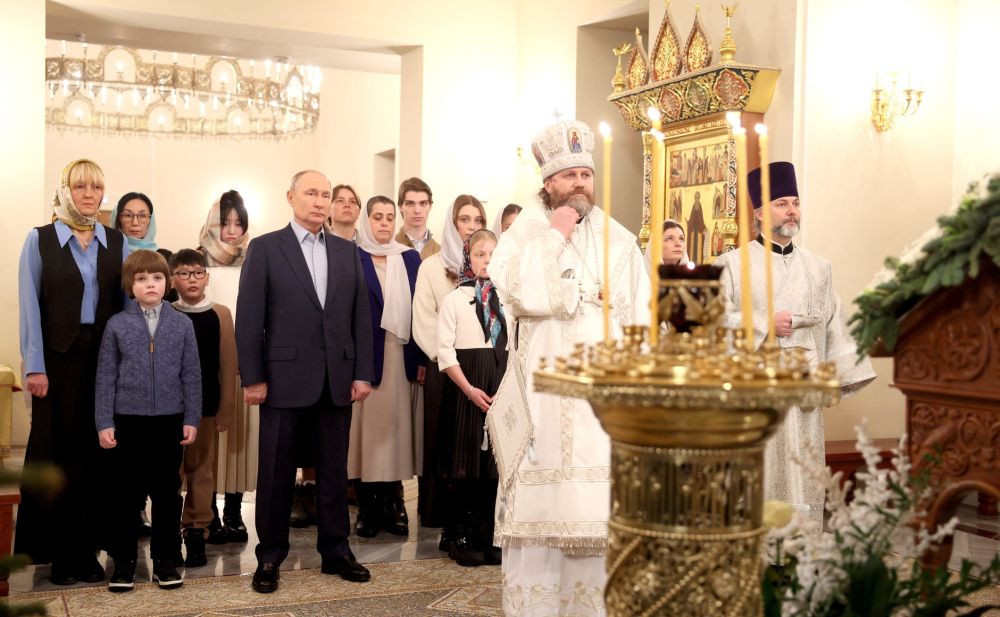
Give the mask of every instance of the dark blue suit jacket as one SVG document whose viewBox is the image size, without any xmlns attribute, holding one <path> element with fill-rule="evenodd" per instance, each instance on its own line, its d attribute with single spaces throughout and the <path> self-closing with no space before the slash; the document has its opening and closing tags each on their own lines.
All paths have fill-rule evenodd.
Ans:
<svg viewBox="0 0 1000 617">
<path fill-rule="evenodd" d="M 373 387 L 377 387 L 381 382 L 383 371 L 385 339 L 385 331 L 380 327 L 384 303 L 382 289 L 379 283 L 371 255 L 362 249 L 358 248 L 362 268 L 367 286 L 371 317 L 372 336 L 374 349 L 374 374 Z M 417 377 L 417 371 L 427 360 L 411 334 L 410 340 L 404 347 L 404 362 L 407 381 L 414 382 Z M 417 274 L 421 261 L 419 254 L 414 250 L 409 250 L 402 253 L 409 282 L 411 304 L 415 286 Z"/>
<path fill-rule="evenodd" d="M 251 240 L 242 269 L 237 303 L 236 334 L 240 376 L 244 386 L 264 382 L 268 385 L 266 404 L 273 407 L 292 408 L 309 406 L 318 402 L 325 380 L 329 385 L 329 394 L 335 406 L 351 405 L 351 385 L 354 380 L 373 382 L 372 335 L 368 293 L 355 245 L 328 232 L 325 236 L 328 259 L 328 278 L 325 304 L 321 306 L 301 249 L 292 229 L 289 225 Z"/>
</svg>

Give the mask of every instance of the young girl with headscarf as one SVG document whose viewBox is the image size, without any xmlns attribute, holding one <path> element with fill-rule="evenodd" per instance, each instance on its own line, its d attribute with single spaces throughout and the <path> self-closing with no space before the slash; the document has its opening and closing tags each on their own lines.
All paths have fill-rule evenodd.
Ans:
<svg viewBox="0 0 1000 617">
<path fill-rule="evenodd" d="M 498 475 L 485 428 L 486 412 L 505 372 L 510 325 L 487 268 L 496 243 L 496 236 L 486 229 L 474 233 L 466 243 L 463 271 L 459 278 L 459 286 L 443 299 L 438 320 L 438 366 L 449 378 L 443 389 L 438 438 L 437 473 L 449 482 L 454 495 L 448 500 L 459 529 L 448 556 L 464 567 L 500 563 L 500 549 L 493 546 L 493 516 L 497 490 Z"/>
<path fill-rule="evenodd" d="M 424 259 L 419 269 L 413 307 L 413 337 L 429 359 L 426 378 L 423 389 L 423 403 L 416 406 L 420 416 L 416 425 L 423 430 L 417 444 L 420 479 L 418 507 L 421 525 L 427 527 L 443 527 L 439 549 L 446 552 L 450 549 L 453 527 L 446 517 L 449 510 L 447 502 L 447 489 L 435 475 L 433 459 L 436 448 L 437 426 L 441 392 L 445 382 L 437 366 L 438 339 L 437 334 L 439 307 L 445 296 L 455 288 L 463 266 L 463 244 L 475 231 L 485 228 L 486 218 L 484 209 L 480 201 L 472 195 L 458 195 L 446 214 L 440 251 Z"/>
<path fill-rule="evenodd" d="M 348 478 L 360 480 L 355 484 L 359 505 L 356 532 L 360 537 L 374 537 L 380 529 L 399 536 L 408 535 L 408 524 L 394 501 L 402 489 L 401 480 L 413 478 L 416 471 L 413 434 L 412 383 L 422 379 L 426 358 L 411 337 L 412 299 L 421 260 L 418 252 L 394 240 L 396 210 L 392 200 L 383 196 L 376 196 L 367 201 L 367 218 L 361 222 L 357 236 L 359 256 L 369 292 L 374 346 L 374 376 L 371 394 L 363 401 L 354 403 L 348 458 Z"/>
</svg>

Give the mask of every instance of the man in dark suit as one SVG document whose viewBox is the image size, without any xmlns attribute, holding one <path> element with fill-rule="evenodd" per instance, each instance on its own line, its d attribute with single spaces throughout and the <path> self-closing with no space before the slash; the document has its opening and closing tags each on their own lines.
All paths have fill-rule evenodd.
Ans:
<svg viewBox="0 0 1000 617">
<path fill-rule="evenodd" d="M 237 306 L 236 332 L 240 372 L 247 404 L 260 404 L 260 436 L 256 518 L 258 567 L 251 582 L 255 592 L 268 593 L 277 590 L 280 564 L 288 554 L 289 517 L 292 505 L 296 465 L 295 444 L 313 442 L 316 466 L 318 514 L 318 550 L 322 557 L 322 572 L 360 583 L 370 579 L 369 571 L 357 562 L 348 545 L 349 518 L 346 500 L 347 460 L 352 401 L 365 399 L 371 391 L 373 375 L 372 338 L 368 293 L 355 245 L 332 234 L 323 227 L 331 210 L 331 183 L 322 173 L 309 170 L 296 174 L 286 195 L 293 214 L 290 225 L 252 240 L 242 270 Z"/>
</svg>

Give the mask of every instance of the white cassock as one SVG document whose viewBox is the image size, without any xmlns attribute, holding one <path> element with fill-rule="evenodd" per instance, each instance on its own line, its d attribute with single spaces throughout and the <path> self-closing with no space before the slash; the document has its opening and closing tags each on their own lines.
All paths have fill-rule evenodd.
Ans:
<svg viewBox="0 0 1000 617">
<path fill-rule="evenodd" d="M 605 554 L 610 503 L 610 442 L 587 401 L 534 392 L 532 375 L 542 360 L 570 354 L 575 343 L 596 343 L 603 338 L 603 313 L 599 291 L 603 268 L 603 234 L 606 216 L 595 207 L 584 222 L 578 224 L 569 242 L 551 226 L 541 204 L 526 208 L 501 238 L 488 267 L 506 310 L 516 319 L 516 349 L 512 343 L 507 372 L 518 362 L 525 378 L 524 388 L 500 389 L 490 412 L 528 403 L 524 421 L 531 423 L 534 437 L 530 443 L 493 443 L 494 451 L 516 452 L 516 461 L 500 479 L 495 540 L 503 549 L 503 604 L 506 615 L 538 617 L 604 615 Z M 622 325 L 644 322 L 648 312 L 649 282 L 635 236 L 612 220 L 610 265 L 612 330 L 620 335 Z"/>
<path fill-rule="evenodd" d="M 775 313 L 788 310 L 792 315 L 792 334 L 776 339 L 781 348 L 798 347 L 807 350 L 813 369 L 821 362 L 835 362 L 843 396 L 856 392 L 876 378 L 867 356 L 859 364 L 855 345 L 841 313 L 841 302 L 833 287 L 830 262 L 796 245 L 785 255 L 766 250 L 760 242 L 749 242 L 753 296 L 754 344 L 759 347 L 768 333 L 765 259 L 770 258 L 772 264 Z M 783 424 L 767 444 L 765 455 L 765 499 L 784 501 L 815 518 L 823 518 L 824 489 L 815 483 L 806 482 L 798 465 L 791 460 L 793 455 L 803 457 L 805 444 L 812 443 L 819 455 L 818 464 L 825 465 L 823 417 L 821 408 L 803 409 L 796 407 L 790 409 Z M 727 302 L 726 325 L 731 328 L 741 328 L 741 268 L 739 251 L 735 250 L 718 257 L 713 265 L 725 266 L 721 279 Z"/>
</svg>

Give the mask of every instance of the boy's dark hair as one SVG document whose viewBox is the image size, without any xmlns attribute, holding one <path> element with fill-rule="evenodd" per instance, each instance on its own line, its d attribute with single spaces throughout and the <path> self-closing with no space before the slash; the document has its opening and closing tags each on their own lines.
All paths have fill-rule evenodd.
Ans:
<svg viewBox="0 0 1000 617">
<path fill-rule="evenodd" d="M 160 273 L 164 275 L 165 281 L 164 296 L 171 291 L 169 267 L 165 258 L 157 252 L 141 249 L 129 254 L 122 266 L 122 286 L 129 298 L 133 298 L 133 287 L 136 275 L 140 273 Z"/>
<path fill-rule="evenodd" d="M 199 266 L 206 269 L 209 267 L 207 258 L 204 253 L 191 249 L 185 248 L 172 255 L 169 261 L 169 269 L 172 274 L 179 266 Z"/>
<path fill-rule="evenodd" d="M 425 192 L 428 197 L 428 201 L 433 202 L 432 192 L 429 186 L 421 179 L 417 177 L 412 177 L 403 181 L 400 185 L 398 191 L 398 198 L 397 202 L 401 208 L 407 192 Z"/>
</svg>

